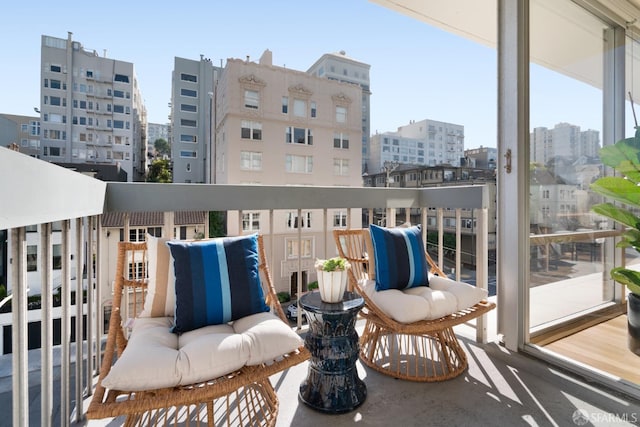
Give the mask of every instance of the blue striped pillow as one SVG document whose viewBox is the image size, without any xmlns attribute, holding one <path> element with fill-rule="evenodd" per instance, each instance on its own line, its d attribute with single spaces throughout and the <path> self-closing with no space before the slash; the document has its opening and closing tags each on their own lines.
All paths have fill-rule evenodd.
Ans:
<svg viewBox="0 0 640 427">
<path fill-rule="evenodd" d="M 223 324 L 256 313 L 270 311 L 266 304 L 259 274 L 259 261 L 257 245 L 257 234 L 247 236 L 220 238 L 195 242 L 173 241 L 167 242 L 174 261 L 176 301 L 175 322 L 171 332 L 182 333 L 208 325 Z"/>
<path fill-rule="evenodd" d="M 370 230 L 374 251 L 376 282 L 376 291 L 392 289 L 404 289 L 419 286 L 428 286 L 428 275 L 429 267 L 425 256 L 420 225 L 402 228 L 385 228 L 370 224 Z"/>
</svg>

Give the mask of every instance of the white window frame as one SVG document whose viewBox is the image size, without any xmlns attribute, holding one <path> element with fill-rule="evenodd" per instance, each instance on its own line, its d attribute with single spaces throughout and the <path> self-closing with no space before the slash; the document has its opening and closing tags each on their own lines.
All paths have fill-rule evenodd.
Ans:
<svg viewBox="0 0 640 427">
<path fill-rule="evenodd" d="M 309 174 L 313 172 L 313 156 L 307 156 L 293 155 L 287 154 L 285 164 L 286 172 L 291 173 L 305 173 Z"/>
<path fill-rule="evenodd" d="M 350 172 L 349 163 L 349 159 L 341 158 L 334 158 L 334 163 L 333 161 L 334 169 L 334 175 L 339 176 L 348 176 Z"/>
<path fill-rule="evenodd" d="M 336 228 L 346 228 L 347 226 L 348 216 L 346 211 L 335 211 L 333 217 L 333 227 Z"/>
<path fill-rule="evenodd" d="M 262 122 L 257 122 L 245 120 L 241 120 L 241 139 L 258 140 L 262 140 Z M 245 137 L 244 134 L 245 129 L 249 131 L 248 137 Z"/>
<path fill-rule="evenodd" d="M 298 237 L 291 237 L 289 238 L 285 238 L 285 254 L 287 259 L 290 260 L 299 259 L 298 242 Z M 301 237 L 302 249 L 302 254 L 299 258 L 306 259 L 310 259 L 314 257 L 314 237 Z"/>
<path fill-rule="evenodd" d="M 299 220 L 297 215 L 297 211 L 290 211 L 287 216 L 286 227 L 290 229 L 305 228 L 309 229 L 311 227 L 312 213 L 309 211 L 302 211 L 301 216 L 301 220 Z"/>
<path fill-rule="evenodd" d="M 343 106 L 336 106 L 335 111 L 335 116 L 336 122 L 341 123 L 346 123 L 347 119 L 347 107 Z"/>
<path fill-rule="evenodd" d="M 244 107 L 249 109 L 253 109 L 255 110 L 259 109 L 260 99 L 260 92 L 256 90 L 250 89 L 244 89 Z"/>
<path fill-rule="evenodd" d="M 294 98 L 293 107 L 293 115 L 297 117 L 306 117 L 307 102 L 305 100 Z"/>
<path fill-rule="evenodd" d="M 242 170 L 247 170 L 258 171 L 262 170 L 262 152 L 246 151 L 241 151 L 240 168 Z"/>
<path fill-rule="evenodd" d="M 260 212 L 242 212 L 242 230 L 247 232 L 260 231 Z"/>
<path fill-rule="evenodd" d="M 333 147 L 339 149 L 349 149 L 349 136 L 347 133 L 339 132 L 335 132 L 334 134 Z M 390 147 L 382 147 L 387 149 Z"/>
</svg>

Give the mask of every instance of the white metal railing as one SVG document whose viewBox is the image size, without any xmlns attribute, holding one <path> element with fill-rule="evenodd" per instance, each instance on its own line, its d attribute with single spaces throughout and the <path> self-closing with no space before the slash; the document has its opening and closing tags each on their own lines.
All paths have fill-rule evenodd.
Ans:
<svg viewBox="0 0 640 427">
<path fill-rule="evenodd" d="M 99 214 L 103 212 L 122 212 L 153 211 L 170 212 L 182 210 L 224 211 L 265 210 L 269 212 L 269 230 L 273 230 L 273 214 L 280 210 L 294 210 L 300 217 L 303 210 L 322 209 L 324 225 L 322 231 L 327 237 L 332 231 L 327 225 L 327 209 L 347 210 L 349 217 L 363 209 L 371 219 L 374 208 L 386 210 L 389 225 L 397 222 L 396 209 L 404 209 L 407 221 L 410 208 L 419 213 L 417 222 L 422 223 L 424 231 L 437 231 L 441 243 L 444 230 L 441 213 L 436 228 L 427 229 L 427 216 L 430 208 L 453 209 L 456 213 L 456 242 L 461 242 L 460 210 L 475 209 L 477 221 L 476 236 L 476 286 L 487 288 L 487 247 L 488 193 L 484 186 L 473 186 L 420 189 L 266 186 L 230 185 L 107 183 L 104 207 L 97 213 L 86 214 L 83 204 L 84 191 L 92 191 L 90 186 L 74 193 L 75 199 L 59 210 L 66 211 L 67 218 L 60 218 L 60 211 L 49 220 L 41 215 L 42 248 L 47 248 L 39 258 L 43 287 L 42 309 L 41 390 L 43 399 L 41 405 L 41 424 L 51 424 L 56 410 L 49 396 L 60 395 L 60 425 L 81 421 L 84 415 L 83 399 L 91 395 L 93 379 L 99 366 L 100 344 L 103 338 L 102 302 L 97 300 L 101 288 L 110 284 L 101 282 L 100 275 L 94 274 L 91 260 L 96 257 L 96 269 L 103 268 L 105 254 L 100 254 L 100 244 L 93 245 L 94 239 L 100 239 Z M 11 266 L 13 348 L 13 424 L 29 423 L 28 401 L 27 302 L 25 227 L 30 223 L 12 216 L 8 221 L 11 239 Z M 53 390 L 53 340 L 50 328 L 52 316 L 51 275 L 51 222 L 62 220 L 62 264 L 61 347 L 61 384 L 59 393 Z M 71 303 L 72 279 L 72 265 L 75 265 L 77 287 L 75 311 Z M 87 303 L 82 305 L 82 274 L 85 264 L 87 277 Z M 477 339 L 483 341 L 486 336 L 485 324 L 481 319 L 476 323 Z M 71 317 L 76 317 L 75 332 L 77 345 L 71 346 Z M 460 274 L 461 257 L 457 254 L 455 260 L 456 275 Z M 83 337 L 83 314 L 87 318 L 85 339 Z M 298 245 L 303 233 L 297 229 Z M 442 264 L 444 256 L 440 251 L 438 261 Z M 74 207 L 74 200 L 79 200 L 78 211 Z M 72 223 L 77 232 L 71 237 Z M 298 286 L 301 286 L 299 262 Z M 75 359 L 75 369 L 72 373 L 72 359 Z M 331 237 L 323 241 L 328 245 Z M 70 353 L 75 347 L 75 357 Z M 0 217 L 0 228 L 4 225 Z"/>
</svg>

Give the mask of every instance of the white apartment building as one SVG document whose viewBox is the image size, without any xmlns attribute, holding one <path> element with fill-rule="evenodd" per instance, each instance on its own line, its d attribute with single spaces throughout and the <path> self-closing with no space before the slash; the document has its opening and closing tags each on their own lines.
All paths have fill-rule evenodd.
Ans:
<svg viewBox="0 0 640 427">
<path fill-rule="evenodd" d="M 172 151 L 171 155 L 173 163 L 173 183 L 214 183 L 214 177 L 210 168 L 214 135 L 213 126 L 215 111 L 214 107 L 215 87 L 221 68 L 213 66 L 211 60 L 201 55 L 200 60 L 191 60 L 183 58 L 175 57 L 172 77 L 171 108 L 170 118 L 172 124 L 168 141 L 171 145 Z"/>
<path fill-rule="evenodd" d="M 558 123 L 551 129 L 544 127 L 538 127 L 534 128 L 530 135 L 530 149 L 531 161 L 537 163 L 544 165 L 556 157 L 563 157 L 572 161 L 579 159 L 581 157 L 598 157 L 601 144 L 599 131 L 593 130 L 581 131 L 581 127 L 567 123 Z"/>
<path fill-rule="evenodd" d="M 358 84 L 362 90 L 362 119 L 361 123 L 362 129 L 362 172 L 368 172 L 370 153 L 370 137 L 371 133 L 370 116 L 370 98 L 371 94 L 369 73 L 370 69 L 370 65 L 356 60 L 347 56 L 345 51 L 341 51 L 337 53 L 331 53 L 325 54 L 310 67 L 307 72 L 316 76 L 338 81 Z"/>
<path fill-rule="evenodd" d="M 146 110 L 132 63 L 99 56 L 97 52 L 85 49 L 80 42 L 73 40 L 70 31 L 65 39 L 43 35 L 41 49 L 41 96 L 40 103 L 41 141 L 40 150 L 42 160 L 66 164 L 84 163 L 89 164 L 110 165 L 126 172 L 128 181 L 142 181 L 146 172 Z"/>
<path fill-rule="evenodd" d="M 424 166 L 434 166 L 444 164 L 455 166 L 460 166 L 460 160 L 464 155 L 464 126 L 455 124 L 426 119 L 418 122 L 412 121 L 408 125 L 400 126 L 396 132 L 387 132 L 372 136 L 370 150 L 369 173 L 376 173 L 382 170 L 385 162 L 389 161 L 404 164 L 412 164 Z"/>
<path fill-rule="evenodd" d="M 6 114 L 0 114 L 0 146 L 6 147 L 12 144 L 17 144 L 19 148 L 20 152 L 34 157 L 39 158 L 40 154 L 40 117 L 26 116 Z"/>
<path fill-rule="evenodd" d="M 155 141 L 159 139 L 163 139 L 168 142 L 170 141 L 169 132 L 171 125 L 167 124 L 147 123 L 147 153 L 155 154 Z"/>
<path fill-rule="evenodd" d="M 236 59 L 228 59 L 217 86 L 216 98 L 215 155 L 215 182 L 223 184 L 258 184 L 308 186 L 313 193 L 313 186 L 361 186 L 362 90 L 358 85 L 340 82 L 273 65 L 271 52 L 266 50 L 258 62 Z M 274 233 L 274 242 L 268 243 L 273 249 L 272 259 L 274 283 L 278 291 L 296 292 L 298 264 L 300 258 L 302 277 L 302 289 L 315 278 L 314 262 L 316 258 L 332 257 L 337 255 L 330 233 L 324 231 L 347 226 L 347 211 L 327 209 L 326 224 L 323 210 L 289 211 L 283 209 L 273 213 L 273 231 L 270 230 L 269 212 L 256 211 L 228 212 L 227 229 L 229 235 L 257 232 Z M 351 227 L 361 227 L 361 212 L 351 212 Z M 299 245 L 297 232 L 301 229 L 302 237 Z"/>
<path fill-rule="evenodd" d="M 426 144 L 424 140 L 411 138 L 402 137 L 395 132 L 384 132 L 386 133 L 371 135 L 370 142 L 369 174 L 374 174 L 382 171 L 386 162 L 390 162 L 423 166 L 428 165 L 425 155 L 426 151 L 425 148 Z"/>
</svg>

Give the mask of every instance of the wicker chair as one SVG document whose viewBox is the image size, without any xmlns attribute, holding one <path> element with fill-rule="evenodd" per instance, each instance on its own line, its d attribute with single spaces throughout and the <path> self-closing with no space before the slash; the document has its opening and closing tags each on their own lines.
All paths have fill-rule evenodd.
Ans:
<svg viewBox="0 0 640 427">
<path fill-rule="evenodd" d="M 407 324 L 398 322 L 390 317 L 376 305 L 363 289 L 362 279 L 375 279 L 375 270 L 369 266 L 369 256 L 374 256 L 369 229 L 350 229 L 348 230 L 333 230 L 334 237 L 340 256 L 347 259 L 351 264 L 349 272 L 349 287 L 360 294 L 365 299 L 365 307 L 360 313 L 366 320 L 365 327 L 360 339 L 360 359 L 369 367 L 384 374 L 401 379 L 422 382 L 431 382 L 447 380 L 460 375 L 468 366 L 467 358 L 454 333 L 453 327 L 480 316 L 495 308 L 495 302 L 482 301 L 471 307 L 434 320 L 423 320 Z M 432 273 L 446 277 L 426 252 L 425 253 Z"/>
<path fill-rule="evenodd" d="M 279 408 L 278 397 L 270 381 L 269 376 L 309 359 L 309 352 L 302 346 L 295 351 L 283 355 L 272 362 L 254 366 L 245 366 L 238 370 L 197 384 L 136 392 L 106 389 L 101 382 L 109 372 L 113 364 L 123 353 L 127 344 L 127 328 L 123 326 L 123 311 L 133 317 L 137 315 L 146 294 L 146 279 L 130 280 L 126 278 L 129 262 L 146 261 L 146 243 L 134 243 L 120 242 L 119 246 L 113 304 L 107 341 L 99 377 L 93 398 L 87 410 L 87 418 L 92 419 L 126 416 L 125 425 L 176 424 L 179 420 L 181 425 L 206 423 L 210 426 L 229 425 L 258 426 L 275 426 Z M 258 235 L 259 268 L 267 303 L 286 324 L 287 320 L 278 301 L 266 260 L 262 237 Z"/>
</svg>

